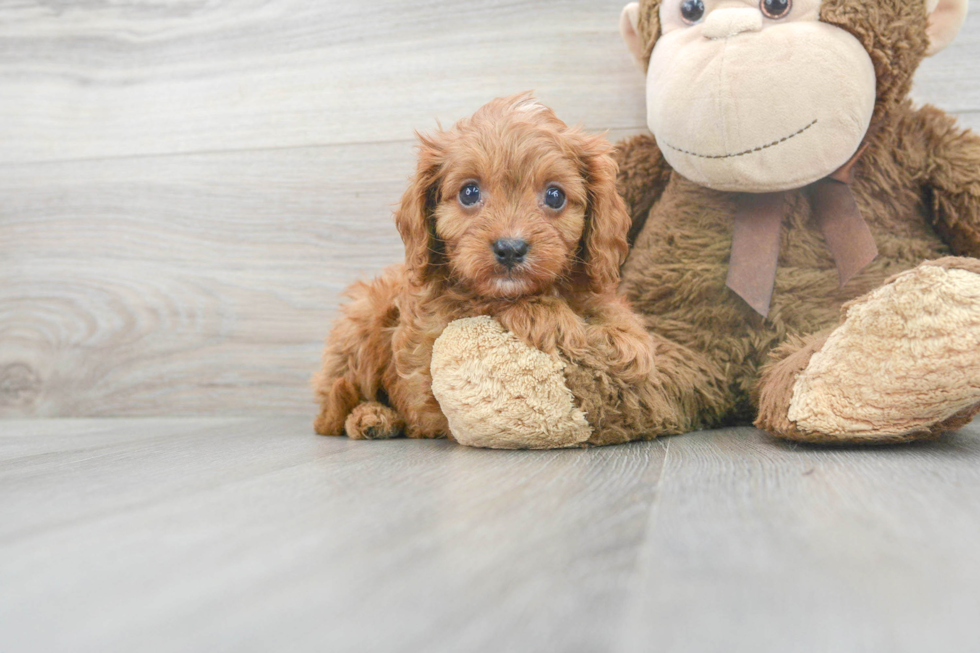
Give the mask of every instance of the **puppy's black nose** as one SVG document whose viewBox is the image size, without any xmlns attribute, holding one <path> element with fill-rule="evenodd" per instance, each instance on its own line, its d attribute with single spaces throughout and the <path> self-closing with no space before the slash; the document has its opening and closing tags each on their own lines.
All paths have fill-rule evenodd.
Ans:
<svg viewBox="0 0 980 653">
<path fill-rule="evenodd" d="M 499 263 L 505 266 L 509 269 L 524 261 L 530 247 L 527 241 L 519 239 L 499 239 L 493 243 L 492 248 Z"/>
</svg>

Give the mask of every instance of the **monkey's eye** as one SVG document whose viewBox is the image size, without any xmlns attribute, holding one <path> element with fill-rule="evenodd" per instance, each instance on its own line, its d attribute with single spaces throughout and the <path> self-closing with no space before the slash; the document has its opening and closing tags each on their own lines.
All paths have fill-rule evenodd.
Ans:
<svg viewBox="0 0 980 653">
<path fill-rule="evenodd" d="M 786 17 L 792 9 L 792 0 L 761 0 L 761 9 L 764 15 L 771 19 L 780 19 Z"/>
<path fill-rule="evenodd" d="M 465 185 L 461 190 L 459 194 L 459 203 L 465 207 L 470 207 L 474 206 L 481 201 L 481 193 L 479 185 L 473 181 Z"/>
<path fill-rule="evenodd" d="M 705 8 L 703 0 L 684 0 L 681 5 L 681 14 L 684 21 L 689 24 L 694 24 L 700 21 L 703 17 L 705 12 Z"/>
<path fill-rule="evenodd" d="M 561 189 L 555 186 L 551 186 L 544 192 L 544 201 L 545 205 L 554 210 L 561 210 L 566 205 L 566 195 Z"/>
</svg>

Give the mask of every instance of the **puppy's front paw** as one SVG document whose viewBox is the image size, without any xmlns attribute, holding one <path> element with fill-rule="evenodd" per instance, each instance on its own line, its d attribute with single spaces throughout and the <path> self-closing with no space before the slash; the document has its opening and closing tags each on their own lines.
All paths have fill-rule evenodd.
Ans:
<svg viewBox="0 0 980 653">
<path fill-rule="evenodd" d="M 566 385 L 561 361 L 521 342 L 492 318 L 484 316 L 455 321 L 447 327 L 434 346 L 431 366 L 433 394 L 438 400 L 455 439 L 461 444 L 477 447 L 508 449 L 542 449 L 573 447 L 586 443 L 592 432 L 584 414 L 575 404 L 574 397 Z"/>
<path fill-rule="evenodd" d="M 345 431 L 349 438 L 373 440 L 388 439 L 400 436 L 404 432 L 405 424 L 396 411 L 378 402 L 365 402 L 356 406 L 348 416 L 345 422 Z"/>
</svg>

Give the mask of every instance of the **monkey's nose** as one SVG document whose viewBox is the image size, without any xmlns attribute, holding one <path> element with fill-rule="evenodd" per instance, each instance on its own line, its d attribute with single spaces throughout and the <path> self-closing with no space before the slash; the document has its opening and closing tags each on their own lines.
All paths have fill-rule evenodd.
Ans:
<svg viewBox="0 0 980 653">
<path fill-rule="evenodd" d="M 728 8 L 726 9 L 717 9 L 709 13 L 702 28 L 702 34 L 707 38 L 713 40 L 730 38 L 746 32 L 757 32 L 763 29 L 763 15 L 759 9 L 751 8 Z"/>
<path fill-rule="evenodd" d="M 524 261 L 531 246 L 525 240 L 519 239 L 499 239 L 492 244 L 492 248 L 498 262 L 510 269 Z"/>
</svg>

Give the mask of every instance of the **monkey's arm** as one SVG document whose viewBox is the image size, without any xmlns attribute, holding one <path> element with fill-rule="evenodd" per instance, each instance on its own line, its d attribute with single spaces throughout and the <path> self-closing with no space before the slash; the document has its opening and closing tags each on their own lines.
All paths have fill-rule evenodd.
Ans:
<svg viewBox="0 0 980 653">
<path fill-rule="evenodd" d="M 663 192 L 670 178 L 671 169 L 664 158 L 653 136 L 649 134 L 642 134 L 624 140 L 616 144 L 614 156 L 619 166 L 617 185 L 619 192 L 625 201 L 632 219 L 632 224 L 629 234 L 629 243 L 633 243 L 644 225 L 651 208 Z"/>
<path fill-rule="evenodd" d="M 926 107 L 919 112 L 928 149 L 925 165 L 926 181 L 931 197 L 932 216 L 936 230 L 956 255 L 980 258 L 980 135 L 972 131 L 959 127 L 953 117 L 932 107 Z"/>
</svg>

